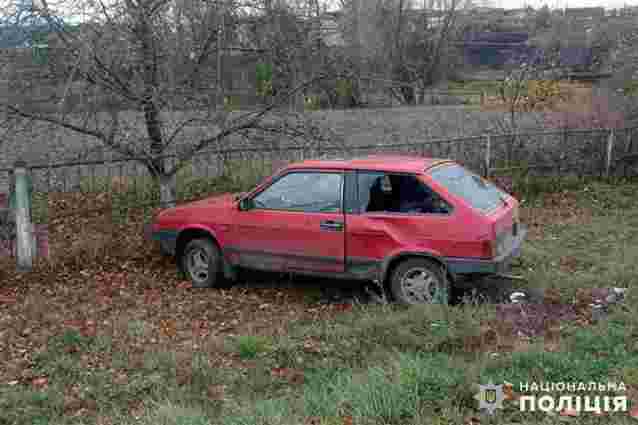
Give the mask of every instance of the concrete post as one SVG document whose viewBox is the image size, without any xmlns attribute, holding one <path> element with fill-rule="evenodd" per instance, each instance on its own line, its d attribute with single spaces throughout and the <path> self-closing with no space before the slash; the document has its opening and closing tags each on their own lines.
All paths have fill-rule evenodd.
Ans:
<svg viewBox="0 0 638 425">
<path fill-rule="evenodd" d="M 34 233 L 31 221 L 31 203 L 29 174 L 25 163 L 21 161 L 17 161 L 14 166 L 14 184 L 15 204 L 13 205 L 16 224 L 16 248 L 17 265 L 18 269 L 23 271 L 32 269 L 35 255 Z"/>
</svg>

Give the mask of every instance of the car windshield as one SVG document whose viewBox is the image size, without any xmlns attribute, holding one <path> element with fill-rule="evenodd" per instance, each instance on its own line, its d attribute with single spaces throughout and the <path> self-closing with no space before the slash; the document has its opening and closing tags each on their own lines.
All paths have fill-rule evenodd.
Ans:
<svg viewBox="0 0 638 425">
<path fill-rule="evenodd" d="M 484 213 L 488 213 L 503 203 L 506 198 L 506 194 L 494 185 L 457 164 L 451 164 L 434 168 L 429 173 L 433 180 L 444 187 L 450 192 L 466 201 L 474 208 L 479 210 Z"/>
</svg>

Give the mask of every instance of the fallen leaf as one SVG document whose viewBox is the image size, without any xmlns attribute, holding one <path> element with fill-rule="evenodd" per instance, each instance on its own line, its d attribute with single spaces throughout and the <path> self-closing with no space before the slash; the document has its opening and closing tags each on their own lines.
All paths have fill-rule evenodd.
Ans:
<svg viewBox="0 0 638 425">
<path fill-rule="evenodd" d="M 33 386 L 39 388 L 43 388 L 47 386 L 48 386 L 48 378 L 46 377 L 38 377 L 40 378 L 35 378 L 31 381 Z"/>
<path fill-rule="evenodd" d="M 75 345 L 69 345 L 71 346 L 66 346 L 64 350 L 66 354 L 71 354 L 75 353 L 79 351 L 79 348 Z"/>
<path fill-rule="evenodd" d="M 160 322 L 160 331 L 166 336 L 170 338 L 174 337 L 177 333 L 176 325 L 175 320 L 171 319 L 165 319 Z"/>
<path fill-rule="evenodd" d="M 192 283 L 189 281 L 182 281 L 176 286 L 180 289 L 187 289 L 192 288 Z"/>
<path fill-rule="evenodd" d="M 561 416 L 576 417 L 579 415 L 578 411 L 568 408 L 564 408 L 566 409 L 561 410 L 559 414 Z"/>
<path fill-rule="evenodd" d="M 304 341 L 303 346 L 304 351 L 311 353 L 319 353 L 321 352 L 320 343 L 317 341 L 309 338 Z"/>
<path fill-rule="evenodd" d="M 342 423 L 344 424 L 342 425 L 353 425 L 353 417 L 349 415 L 347 416 L 345 416 L 341 419 L 343 419 Z"/>
<path fill-rule="evenodd" d="M 87 337 L 95 337 L 97 334 L 97 325 L 95 321 L 91 320 L 87 320 L 84 325 L 80 330 L 81 335 Z"/>
<path fill-rule="evenodd" d="M 544 295 L 544 303 L 549 304 L 561 304 L 561 294 L 559 290 L 555 288 L 549 288 L 545 290 Z"/>
<path fill-rule="evenodd" d="M 507 383 L 503 385 L 504 399 L 507 400 L 518 400 L 521 396 L 517 394 L 513 391 L 513 385 L 508 383 Z"/>
<path fill-rule="evenodd" d="M 291 371 L 291 369 L 287 368 L 274 368 L 272 369 L 271 370 L 271 376 L 275 377 L 280 378 L 286 377 Z"/>
<path fill-rule="evenodd" d="M 81 409 L 83 404 L 82 402 L 79 398 L 69 395 L 64 396 L 63 407 L 65 413 L 69 414 L 73 412 L 74 413 Z"/>
<path fill-rule="evenodd" d="M 207 393 L 209 398 L 215 400 L 220 400 L 220 401 L 225 399 L 225 394 L 226 386 L 224 385 L 210 385 L 208 388 Z"/>
<path fill-rule="evenodd" d="M 333 307 L 336 311 L 343 312 L 349 311 L 352 310 L 352 304 L 346 303 L 337 303 L 339 304 L 334 304 Z"/>
<path fill-rule="evenodd" d="M 304 382 L 304 376 L 303 372 L 294 369 L 288 368 L 273 368 L 270 375 L 276 378 L 284 379 L 288 380 L 292 384 L 300 384 Z"/>
<path fill-rule="evenodd" d="M 124 385 L 128 383 L 128 376 L 124 373 L 118 373 L 115 377 L 114 375 L 113 382 L 116 384 L 120 385 Z"/>
<path fill-rule="evenodd" d="M 7 304 L 14 304 L 17 302 L 17 298 L 10 296 L 0 296 L 0 303 Z"/>
</svg>

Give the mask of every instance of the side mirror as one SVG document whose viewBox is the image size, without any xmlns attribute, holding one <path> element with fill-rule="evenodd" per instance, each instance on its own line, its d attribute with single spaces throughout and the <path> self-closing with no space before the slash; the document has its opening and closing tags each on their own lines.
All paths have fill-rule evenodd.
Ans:
<svg viewBox="0 0 638 425">
<path fill-rule="evenodd" d="M 245 198 L 247 199 L 243 199 L 238 203 L 238 207 L 240 211 L 246 211 L 252 209 L 254 206 L 253 201 L 250 199 Z"/>
</svg>

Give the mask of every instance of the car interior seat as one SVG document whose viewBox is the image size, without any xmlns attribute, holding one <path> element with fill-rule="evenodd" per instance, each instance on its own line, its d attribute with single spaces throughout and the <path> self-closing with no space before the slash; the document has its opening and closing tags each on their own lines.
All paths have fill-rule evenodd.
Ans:
<svg viewBox="0 0 638 425">
<path fill-rule="evenodd" d="M 384 176 L 376 178 L 370 189 L 370 196 L 366 211 L 385 211 L 386 207 L 386 195 L 383 190 L 382 187 Z"/>
</svg>

